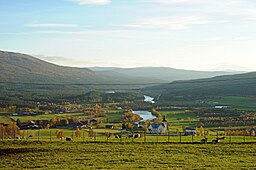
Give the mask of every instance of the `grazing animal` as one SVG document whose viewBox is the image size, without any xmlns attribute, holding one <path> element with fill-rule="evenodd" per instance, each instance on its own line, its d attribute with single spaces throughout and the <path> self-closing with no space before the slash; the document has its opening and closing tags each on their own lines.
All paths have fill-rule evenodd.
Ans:
<svg viewBox="0 0 256 170">
<path fill-rule="evenodd" d="M 125 137 L 127 138 L 133 138 L 133 136 L 134 135 L 130 134 Z"/>
<path fill-rule="evenodd" d="M 115 134 L 115 138 L 120 138 L 123 137 L 119 134 Z"/>
<path fill-rule="evenodd" d="M 110 138 L 112 135 L 112 133 L 107 132 L 106 134 L 107 138 Z"/>
<path fill-rule="evenodd" d="M 135 133 L 134 138 L 139 138 L 140 136 L 140 134 L 136 134 Z"/>
<path fill-rule="evenodd" d="M 211 140 L 213 141 L 211 142 L 215 144 L 220 142 L 221 141 L 217 138 L 215 140 Z"/>
<path fill-rule="evenodd" d="M 72 141 L 72 138 L 66 137 L 66 141 Z"/>
<path fill-rule="evenodd" d="M 209 139 L 205 138 L 201 140 L 201 143 L 207 143 L 207 140 Z"/>
</svg>

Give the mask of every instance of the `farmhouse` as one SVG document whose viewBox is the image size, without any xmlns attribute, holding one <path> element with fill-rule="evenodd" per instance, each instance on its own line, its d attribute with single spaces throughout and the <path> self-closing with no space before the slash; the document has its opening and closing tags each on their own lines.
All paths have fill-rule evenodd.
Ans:
<svg viewBox="0 0 256 170">
<path fill-rule="evenodd" d="M 155 134 L 159 133 L 164 134 L 168 132 L 168 123 L 165 118 L 165 117 L 164 115 L 163 120 L 161 123 L 153 123 L 148 126 L 148 131 L 151 133 Z"/>
<path fill-rule="evenodd" d="M 149 125 L 148 130 L 150 133 L 155 134 L 161 133 L 162 134 L 167 133 L 167 126 L 163 123 L 153 123 Z"/>
</svg>

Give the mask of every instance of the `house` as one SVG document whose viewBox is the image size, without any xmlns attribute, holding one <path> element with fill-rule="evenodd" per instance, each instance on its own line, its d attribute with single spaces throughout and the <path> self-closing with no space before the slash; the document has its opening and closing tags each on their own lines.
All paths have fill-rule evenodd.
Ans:
<svg viewBox="0 0 256 170">
<path fill-rule="evenodd" d="M 153 123 L 148 126 L 148 130 L 149 132 L 155 134 L 157 134 L 161 133 L 159 134 L 164 134 L 168 132 L 168 123 L 164 115 L 162 122 L 160 123 Z"/>
<path fill-rule="evenodd" d="M 21 124 L 20 128 L 21 130 L 34 129 L 38 129 L 42 128 L 33 121 L 27 121 L 29 122 L 25 122 Z"/>
<path fill-rule="evenodd" d="M 191 135 L 195 136 L 196 132 L 196 128 L 193 128 L 189 127 L 191 128 L 187 127 L 184 131 L 184 135 L 187 136 L 193 136 Z"/>
<path fill-rule="evenodd" d="M 11 116 L 18 116 L 20 114 L 16 113 L 12 113 Z"/>
<path fill-rule="evenodd" d="M 28 112 L 24 112 L 20 114 L 23 116 L 29 116 L 31 114 Z"/>
<path fill-rule="evenodd" d="M 164 123 L 153 123 L 149 125 L 148 130 L 150 133 L 155 134 L 161 134 L 159 133 L 163 134 L 167 132 L 167 128 Z"/>
</svg>

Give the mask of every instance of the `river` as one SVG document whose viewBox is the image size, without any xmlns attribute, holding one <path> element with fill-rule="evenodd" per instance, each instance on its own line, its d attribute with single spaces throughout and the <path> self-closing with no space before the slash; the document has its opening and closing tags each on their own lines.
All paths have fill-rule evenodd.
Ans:
<svg viewBox="0 0 256 170">
<path fill-rule="evenodd" d="M 144 101 L 147 102 L 151 103 L 155 103 L 154 98 L 146 95 L 144 95 Z"/>
<path fill-rule="evenodd" d="M 141 121 L 151 120 L 157 117 L 153 115 L 152 114 L 150 111 L 134 111 L 134 113 L 138 115 L 144 119 Z"/>
</svg>

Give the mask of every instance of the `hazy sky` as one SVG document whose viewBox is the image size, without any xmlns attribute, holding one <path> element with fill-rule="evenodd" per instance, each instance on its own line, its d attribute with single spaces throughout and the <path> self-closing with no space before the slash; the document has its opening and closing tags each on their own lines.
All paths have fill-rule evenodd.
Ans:
<svg viewBox="0 0 256 170">
<path fill-rule="evenodd" d="M 16 51 L 39 56 L 39 57 L 52 62 L 64 65 L 81 66 L 120 66 L 124 67 L 145 66 L 167 66 L 171 67 L 197 70 L 228 69 L 256 70 L 256 0 L 250 0 L 0 0 L 0 50 Z"/>
</svg>

